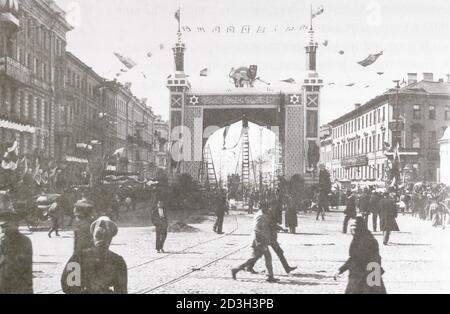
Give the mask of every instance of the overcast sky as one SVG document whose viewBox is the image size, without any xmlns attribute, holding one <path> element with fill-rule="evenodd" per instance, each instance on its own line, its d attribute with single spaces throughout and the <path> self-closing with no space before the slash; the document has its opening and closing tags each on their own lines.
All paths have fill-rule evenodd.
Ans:
<svg viewBox="0 0 450 314">
<path fill-rule="evenodd" d="M 133 83 L 133 90 L 138 97 L 147 97 L 155 111 L 164 117 L 168 118 L 168 94 L 165 84 L 166 77 L 173 71 L 173 58 L 171 48 L 176 39 L 176 21 L 173 16 L 179 4 L 182 8 L 182 25 L 205 26 L 207 33 L 184 33 L 184 39 L 187 47 L 186 58 L 186 70 L 194 89 L 214 87 L 221 89 L 232 87 L 227 78 L 231 67 L 254 64 L 259 65 L 259 76 L 272 83 L 275 90 L 284 87 L 278 81 L 292 77 L 299 83 L 305 76 L 305 58 L 304 47 L 308 39 L 307 32 L 283 32 L 259 34 L 213 34 L 209 31 L 217 25 L 223 26 L 232 25 L 238 27 L 243 25 L 275 27 L 298 26 L 309 22 L 310 2 L 297 0 L 134 0 L 55 0 L 68 14 L 68 19 L 76 28 L 68 34 L 68 49 L 103 76 L 113 79 L 122 67 L 113 55 L 114 51 L 121 52 L 140 63 L 134 70 L 121 76 L 120 81 Z M 323 90 L 321 123 L 325 123 L 352 109 L 355 103 L 363 103 L 392 86 L 392 80 L 406 78 L 406 72 L 434 72 L 437 79 L 450 72 L 450 18 L 450 2 L 443 0 L 426 1 L 408 0 L 360 1 L 356 0 L 340 1 L 325 0 L 311 3 L 315 6 L 324 5 L 324 13 L 315 19 L 316 40 L 320 43 L 328 39 L 328 47 L 320 46 L 318 54 L 318 71 L 326 84 L 333 82 L 337 85 L 325 86 Z M 364 68 L 355 63 L 376 52 L 384 50 L 384 54 L 374 65 Z M 209 70 L 209 77 L 199 78 L 199 71 L 206 66 Z M 344 87 L 350 83 L 356 83 L 355 87 Z M 159 50 L 159 44 L 164 44 L 165 49 Z M 153 54 L 151 58 L 146 57 L 147 51 Z M 141 71 L 149 78 L 144 80 Z M 375 72 L 385 72 L 381 77 Z M 344 55 L 337 54 L 341 50 L 345 51 Z"/>
</svg>

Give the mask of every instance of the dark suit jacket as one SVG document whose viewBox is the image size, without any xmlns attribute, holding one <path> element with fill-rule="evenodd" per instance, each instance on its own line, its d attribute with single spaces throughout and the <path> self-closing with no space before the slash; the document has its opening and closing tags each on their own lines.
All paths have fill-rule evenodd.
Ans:
<svg viewBox="0 0 450 314">
<path fill-rule="evenodd" d="M 17 232 L 17 234 L 10 236 L 2 236 L 0 239 L 0 294 L 33 294 L 32 255 L 32 244 L 29 238 Z"/>
<path fill-rule="evenodd" d="M 152 222 L 155 226 L 167 228 L 168 226 L 168 219 L 167 210 L 163 208 L 164 218 L 162 218 L 160 217 L 158 208 L 156 208 L 152 210 L 151 217 Z"/>
</svg>

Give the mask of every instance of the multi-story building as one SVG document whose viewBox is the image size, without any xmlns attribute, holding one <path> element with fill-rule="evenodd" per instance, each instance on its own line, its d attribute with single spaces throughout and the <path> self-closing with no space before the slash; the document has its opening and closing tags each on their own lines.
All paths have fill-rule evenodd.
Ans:
<svg viewBox="0 0 450 314">
<path fill-rule="evenodd" d="M 166 172 L 168 164 L 169 144 L 169 126 L 168 121 L 162 120 L 161 116 L 158 116 L 155 122 L 155 133 L 154 148 L 156 156 L 155 157 L 155 164 L 156 168 Z"/>
<path fill-rule="evenodd" d="M 450 124 L 450 87 L 449 76 L 446 82 L 442 79 L 434 82 L 432 73 L 424 73 L 423 81 L 417 81 L 417 74 L 409 73 L 407 86 L 400 88 L 396 88 L 374 98 L 362 106 L 358 104 L 354 110 L 329 123 L 332 128 L 333 150 L 332 175 L 336 178 L 342 180 L 386 180 L 390 164 L 388 160 L 392 153 L 393 146 L 400 145 L 400 154 L 402 170 L 407 181 L 436 181 L 439 162 L 438 140 Z"/>
<path fill-rule="evenodd" d="M 99 75 L 70 52 L 66 52 L 65 72 L 64 100 L 60 105 L 59 111 L 57 115 L 56 130 L 56 145 L 57 157 L 58 161 L 88 160 L 93 150 L 93 145 L 103 145 L 106 135 L 105 124 L 103 120 L 105 116 L 102 102 L 101 93 L 104 80 Z"/>
<path fill-rule="evenodd" d="M 327 170 L 330 171 L 332 170 L 333 150 L 333 146 L 332 144 L 333 142 L 331 134 L 331 126 L 327 125 L 324 125 L 320 127 L 320 163 L 324 165 Z"/>
<path fill-rule="evenodd" d="M 51 0 L 10 0 L 0 2 L 0 143 L 5 143 L 18 139 L 20 155 L 35 155 L 54 158 L 54 127 L 63 84 L 66 35 L 72 28 L 65 20 L 65 13 Z"/>
</svg>

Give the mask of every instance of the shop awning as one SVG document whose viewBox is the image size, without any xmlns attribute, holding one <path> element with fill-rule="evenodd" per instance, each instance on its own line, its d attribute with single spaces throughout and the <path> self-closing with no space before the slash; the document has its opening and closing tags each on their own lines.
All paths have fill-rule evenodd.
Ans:
<svg viewBox="0 0 450 314">
<path fill-rule="evenodd" d="M 35 127 L 29 126 L 31 125 L 26 125 L 13 122 L 6 120 L 0 119 L 0 128 L 4 128 L 20 132 L 35 133 Z"/>
<path fill-rule="evenodd" d="M 67 156 L 66 154 L 66 160 L 67 162 L 71 162 L 87 164 L 88 162 L 88 160 L 83 158 L 73 157 L 75 156 Z"/>
</svg>

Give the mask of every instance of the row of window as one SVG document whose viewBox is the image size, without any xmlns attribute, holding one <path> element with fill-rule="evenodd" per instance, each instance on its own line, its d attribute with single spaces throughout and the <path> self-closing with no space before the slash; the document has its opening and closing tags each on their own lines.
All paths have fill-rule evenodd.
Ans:
<svg viewBox="0 0 450 314">
<path fill-rule="evenodd" d="M 17 117 L 21 119 L 26 119 L 34 124 L 39 127 L 49 124 L 50 118 L 50 112 L 49 103 L 39 97 L 36 97 L 31 94 L 26 94 L 25 92 L 15 93 L 11 92 L 8 97 L 5 86 L 0 86 L 0 106 L 1 112 L 9 115 L 19 113 Z M 34 122 L 34 114 L 38 118 Z M 24 103 L 27 99 L 27 105 Z"/>
<path fill-rule="evenodd" d="M 413 106 L 413 118 L 414 120 L 418 120 L 422 119 L 422 112 L 421 105 L 417 104 Z M 434 105 L 429 105 L 428 108 L 428 119 L 432 120 L 436 120 L 436 106 Z M 450 107 L 448 104 L 446 107 L 445 105 L 444 118 L 445 120 L 450 121 Z"/>
<path fill-rule="evenodd" d="M 339 168 L 334 171 L 334 177 L 340 180 L 346 179 L 349 180 L 384 180 L 386 177 L 385 168 L 385 164 L 378 164 L 375 166 L 372 165 L 368 166 L 363 166 L 348 168 Z"/>
<path fill-rule="evenodd" d="M 359 117 L 345 123 L 340 126 L 333 129 L 333 138 L 341 137 L 355 132 L 377 124 L 386 121 L 386 108 L 384 105 L 382 108 L 378 108 Z"/>
<path fill-rule="evenodd" d="M 378 151 L 384 149 L 384 145 L 386 138 L 385 132 L 381 134 L 364 137 L 360 139 L 356 139 L 347 143 L 340 143 L 342 144 L 333 145 L 333 158 L 335 159 L 355 156 L 359 155 Z"/>
</svg>

